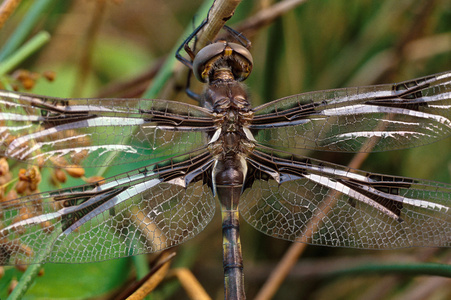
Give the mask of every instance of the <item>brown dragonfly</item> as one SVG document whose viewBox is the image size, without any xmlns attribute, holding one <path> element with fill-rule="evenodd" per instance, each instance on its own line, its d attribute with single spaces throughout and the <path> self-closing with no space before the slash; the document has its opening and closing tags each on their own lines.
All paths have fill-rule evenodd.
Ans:
<svg viewBox="0 0 451 300">
<path fill-rule="evenodd" d="M 208 86 L 198 106 L 165 100 L 133 99 L 64 99 L 0 90 L 0 155 L 43 167 L 70 168 L 77 166 L 92 168 L 117 166 L 119 170 L 138 164 L 137 168 L 97 182 L 23 197 L 1 204 L 0 263 L 4 265 L 43 263 L 85 263 L 160 251 L 191 239 L 205 228 L 215 213 L 216 198 L 220 202 L 223 223 L 225 291 L 227 299 L 244 299 L 243 268 L 239 235 L 239 215 L 260 232 L 282 239 L 319 245 L 376 249 L 390 249 L 421 246 L 451 247 L 451 184 L 365 172 L 302 156 L 304 149 L 335 152 L 361 152 L 395 150 L 420 146 L 451 137 L 451 71 L 393 84 L 329 90 L 292 95 L 252 108 L 242 83 L 252 71 L 252 55 L 242 44 L 220 41 L 202 48 L 189 64 L 197 78 Z M 310 229 L 315 229 L 312 236 L 303 235 Z"/>
</svg>

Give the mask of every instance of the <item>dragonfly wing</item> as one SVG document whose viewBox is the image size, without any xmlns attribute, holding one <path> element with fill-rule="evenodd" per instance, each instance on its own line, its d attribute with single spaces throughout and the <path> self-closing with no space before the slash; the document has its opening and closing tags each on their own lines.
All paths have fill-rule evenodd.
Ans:
<svg viewBox="0 0 451 300">
<path fill-rule="evenodd" d="M 212 116 L 208 110 L 187 104 L 161 100 L 129 99 L 69 99 L 49 98 L 0 90 L 0 155 L 42 166 L 80 165 L 84 167 L 96 167 L 123 164 L 163 157 L 169 157 L 192 151 L 205 145 L 207 141 L 205 132 L 214 131 Z M 119 159 L 114 158 L 119 154 Z"/>
<path fill-rule="evenodd" d="M 347 152 L 364 152 L 394 150 L 425 145 L 447 137 L 451 136 L 451 71 L 395 84 L 339 89 L 299 94 L 280 99 L 258 107 L 254 109 L 255 116 L 249 127 L 254 133 L 256 140 L 265 145 L 296 152 L 294 149 L 304 149 Z"/>
<path fill-rule="evenodd" d="M 368 173 L 315 160 L 290 157 L 282 158 L 280 154 L 256 151 L 248 157 L 251 171 L 248 175 L 246 186 L 240 204 L 240 211 L 245 220 L 257 229 L 268 235 L 292 241 L 321 245 L 375 249 L 388 249 L 418 246 L 451 246 L 451 185 L 442 183 L 399 177 Z"/>
<path fill-rule="evenodd" d="M 214 215 L 215 200 L 205 175 L 212 163 L 212 159 L 208 151 L 204 151 L 171 159 L 107 179 L 100 183 L 86 185 L 23 197 L 10 202 L 2 203 L 2 226 L 0 232 L 0 261 L 2 265 L 26 264 L 42 262 L 77 263 L 100 261 L 132 255 L 155 252 L 181 243 L 193 237 L 205 228 Z"/>
</svg>

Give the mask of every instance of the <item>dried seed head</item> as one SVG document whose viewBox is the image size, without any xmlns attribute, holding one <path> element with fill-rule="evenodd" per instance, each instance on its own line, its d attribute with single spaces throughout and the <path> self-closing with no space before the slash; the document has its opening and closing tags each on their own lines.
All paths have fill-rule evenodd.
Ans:
<svg viewBox="0 0 451 300">
<path fill-rule="evenodd" d="M 44 168 L 45 162 L 45 161 L 43 157 L 41 156 L 42 157 L 38 157 L 36 162 L 38 167 L 41 169 L 43 166 Z"/>
<path fill-rule="evenodd" d="M 15 186 L 15 190 L 16 190 L 18 194 L 24 194 L 28 186 L 28 182 L 26 181 L 19 181 Z"/>
<path fill-rule="evenodd" d="M 18 173 L 19 180 L 22 181 L 28 181 L 27 176 L 27 170 L 25 169 L 20 169 Z"/>
<path fill-rule="evenodd" d="M 30 182 L 28 186 L 29 190 L 32 192 L 37 192 L 38 186 L 38 184 L 34 182 Z"/>
<path fill-rule="evenodd" d="M 45 78 L 49 81 L 54 81 L 56 77 L 56 73 L 55 71 L 47 70 L 49 71 L 44 71 L 42 74 L 44 77 Z"/>
<path fill-rule="evenodd" d="M 78 165 L 70 165 L 66 167 L 65 170 L 68 174 L 70 176 L 75 178 L 79 178 L 85 175 L 85 169 Z"/>
<path fill-rule="evenodd" d="M 19 198 L 19 195 L 18 195 L 16 190 L 15 189 L 11 189 L 5 197 L 5 205 L 6 203 L 8 204 L 8 208 L 13 207 L 19 207 L 20 203 L 19 199 L 16 198 Z"/>
<path fill-rule="evenodd" d="M 20 205 L 19 196 L 16 190 L 15 189 L 11 189 L 4 197 L 2 202 L 1 203 L 2 207 L 9 208 L 7 209 L 14 208 L 18 208 Z"/>
<path fill-rule="evenodd" d="M 2 176 L 9 173 L 9 165 L 6 159 L 7 158 L 2 157 L 1 159 L 0 157 L 0 176 Z"/>
<path fill-rule="evenodd" d="M 56 168 L 58 169 L 54 169 L 54 177 L 57 182 L 61 183 L 65 183 L 67 179 L 66 173 L 64 173 L 62 169 Z"/>
<path fill-rule="evenodd" d="M 83 160 L 87 157 L 89 153 L 88 150 L 83 150 L 81 151 L 80 151 L 71 155 L 71 159 L 72 163 L 79 165 L 80 165 Z M 86 146 L 87 146 L 91 143 L 88 141 Z M 84 141 L 86 140 L 88 139 L 84 139 Z"/>
<path fill-rule="evenodd" d="M 19 211 L 19 215 L 14 219 L 13 223 L 19 222 L 35 216 L 33 212 L 30 211 L 28 207 L 21 207 Z"/>
<path fill-rule="evenodd" d="M 65 158 L 63 157 L 52 157 L 51 160 L 54 166 L 59 167 L 65 168 L 63 167 L 67 166 L 67 162 Z"/>
<path fill-rule="evenodd" d="M 21 194 L 23 194 L 27 192 L 31 194 L 32 193 L 36 192 L 38 188 L 38 185 L 41 181 L 41 175 L 38 168 L 39 167 L 33 166 L 28 169 L 29 170 L 21 169 L 19 171 L 18 178 L 19 176 L 19 181 L 16 185 L 16 191 Z"/>
<path fill-rule="evenodd" d="M 41 175 L 40 171 L 39 171 L 38 167 L 34 166 L 29 169 L 28 170 L 27 174 L 30 182 L 37 185 L 38 184 L 40 183 L 42 178 Z"/>
<path fill-rule="evenodd" d="M 34 79 L 30 78 L 24 78 L 21 82 L 24 88 L 24 89 L 29 90 L 30 90 L 35 86 L 36 82 Z"/>
<path fill-rule="evenodd" d="M 15 266 L 16 269 L 22 272 L 25 272 L 27 268 L 27 266 L 23 264 L 19 264 Z"/>
<path fill-rule="evenodd" d="M 35 84 L 37 79 L 41 76 L 39 73 L 35 72 L 31 72 L 28 70 L 23 69 L 19 69 L 13 73 L 12 77 L 22 84 L 22 85 L 25 89 L 29 90 L 33 88 Z"/>
</svg>

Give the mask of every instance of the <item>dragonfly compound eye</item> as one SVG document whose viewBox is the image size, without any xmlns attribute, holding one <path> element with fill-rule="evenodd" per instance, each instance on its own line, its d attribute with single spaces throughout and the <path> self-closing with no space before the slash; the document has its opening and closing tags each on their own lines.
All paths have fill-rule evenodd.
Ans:
<svg viewBox="0 0 451 300">
<path fill-rule="evenodd" d="M 239 44 L 220 41 L 209 45 L 200 50 L 197 54 L 193 62 L 193 71 L 196 78 L 202 82 L 207 82 L 210 78 L 214 78 L 213 73 L 223 65 L 228 65 L 233 75 L 235 81 L 244 81 L 249 75 L 252 69 L 253 61 L 251 54 L 245 47 Z"/>
</svg>

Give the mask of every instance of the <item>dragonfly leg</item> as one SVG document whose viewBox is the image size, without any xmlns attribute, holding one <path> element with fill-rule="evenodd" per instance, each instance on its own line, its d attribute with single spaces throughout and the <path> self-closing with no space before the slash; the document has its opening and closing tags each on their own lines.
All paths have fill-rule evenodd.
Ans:
<svg viewBox="0 0 451 300">
<path fill-rule="evenodd" d="M 193 72 L 191 68 L 188 73 L 186 86 L 185 91 L 185 92 L 189 97 L 193 99 L 199 103 L 201 103 L 201 96 L 193 91 L 190 87 L 191 85 L 191 78 L 193 74 Z"/>
<path fill-rule="evenodd" d="M 189 46 L 189 44 L 192 40 L 196 38 L 197 35 L 200 31 L 208 22 L 208 18 L 206 18 L 188 37 L 178 48 L 176 52 L 176 59 L 178 60 L 189 68 L 192 69 L 192 62 L 194 58 L 195 54 L 193 49 Z M 180 53 L 183 47 L 186 53 L 190 56 L 190 60 L 187 59 L 183 57 Z"/>
<path fill-rule="evenodd" d="M 226 25 L 225 24 L 223 28 L 237 41 L 243 46 L 247 49 L 250 49 L 251 45 L 251 44 L 250 40 L 246 38 L 243 34 L 230 27 Z"/>
</svg>

